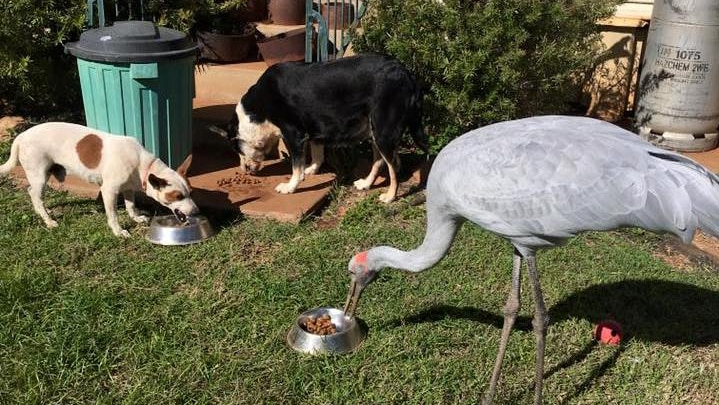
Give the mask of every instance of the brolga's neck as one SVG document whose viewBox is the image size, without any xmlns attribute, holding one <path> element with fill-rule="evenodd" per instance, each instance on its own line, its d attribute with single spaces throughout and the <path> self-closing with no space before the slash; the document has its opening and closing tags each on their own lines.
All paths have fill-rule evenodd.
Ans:
<svg viewBox="0 0 719 405">
<path fill-rule="evenodd" d="M 444 216 L 435 219 L 429 216 L 427 230 L 422 244 L 413 250 L 405 251 L 388 246 L 380 246 L 370 249 L 367 254 L 368 266 L 373 269 L 378 270 L 387 267 L 414 272 L 420 272 L 432 266 L 441 260 L 450 248 L 460 224 L 457 220 Z"/>
</svg>

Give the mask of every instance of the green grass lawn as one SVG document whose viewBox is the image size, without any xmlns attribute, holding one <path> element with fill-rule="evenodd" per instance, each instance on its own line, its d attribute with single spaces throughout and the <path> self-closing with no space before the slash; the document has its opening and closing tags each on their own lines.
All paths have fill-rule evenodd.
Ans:
<svg viewBox="0 0 719 405">
<path fill-rule="evenodd" d="M 134 236 L 127 241 L 113 237 L 99 203 L 62 193 L 50 192 L 46 200 L 61 226 L 48 231 L 33 212 L 27 194 L 0 179 L 0 404 L 96 403 L 399 404 L 468 404 L 478 402 L 487 387 L 501 329 L 501 310 L 509 287 L 512 252 L 510 244 L 473 226 L 464 226 L 448 255 L 434 268 L 415 276 L 388 269 L 365 291 L 357 312 L 370 331 L 359 350 L 349 355 L 312 357 L 291 351 L 284 339 L 298 313 L 320 305 L 342 306 L 348 285 L 347 262 L 354 253 L 380 243 L 414 248 L 424 235 L 424 210 L 398 201 L 389 207 L 376 203 L 376 193 L 352 206 L 339 222 L 330 226 L 313 219 L 296 226 L 261 220 L 215 218 L 220 233 L 203 244 L 181 247 L 158 247 L 143 240 L 146 228 L 133 225 L 121 209 L 122 222 Z M 653 250 L 666 238 L 635 230 L 584 234 L 558 249 L 542 252 L 538 259 L 551 322 L 548 334 L 545 387 L 545 403 L 598 404 L 710 404 L 719 398 L 719 273 L 705 265 L 676 270 L 653 256 Z M 517 404 L 531 402 L 535 344 L 531 328 L 532 302 L 526 278 L 521 316 L 511 338 L 496 403 Z M 626 333 L 623 345 L 615 347 L 592 344 L 592 324 L 607 317 L 621 321 Z M 340 189 L 323 218 L 331 216 L 346 197 Z"/>
</svg>

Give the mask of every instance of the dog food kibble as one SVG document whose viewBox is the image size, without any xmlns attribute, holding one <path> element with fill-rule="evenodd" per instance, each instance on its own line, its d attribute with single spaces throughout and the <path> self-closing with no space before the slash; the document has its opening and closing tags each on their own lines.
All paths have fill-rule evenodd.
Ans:
<svg viewBox="0 0 719 405">
<path fill-rule="evenodd" d="M 325 314 L 317 318 L 313 317 L 308 317 L 304 325 L 305 331 L 318 335 L 327 335 L 336 333 L 336 327 L 331 321 L 331 317 L 327 314 Z"/>
<path fill-rule="evenodd" d="M 255 185 L 261 183 L 261 180 L 242 172 L 236 171 L 232 177 L 228 177 L 221 179 L 217 181 L 217 185 L 221 187 L 231 186 L 238 185 Z"/>
</svg>

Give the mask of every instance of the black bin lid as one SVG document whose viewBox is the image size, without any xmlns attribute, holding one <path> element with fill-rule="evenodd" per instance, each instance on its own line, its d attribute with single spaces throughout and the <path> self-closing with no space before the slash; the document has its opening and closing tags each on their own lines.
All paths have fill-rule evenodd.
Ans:
<svg viewBox="0 0 719 405">
<path fill-rule="evenodd" d="M 198 46 L 184 33 L 176 30 L 157 26 L 153 23 L 148 21 L 120 21 L 111 26 L 88 30 L 82 33 L 79 41 L 65 44 L 65 52 L 86 60 L 105 62 L 154 62 L 185 57 L 197 53 Z"/>
</svg>

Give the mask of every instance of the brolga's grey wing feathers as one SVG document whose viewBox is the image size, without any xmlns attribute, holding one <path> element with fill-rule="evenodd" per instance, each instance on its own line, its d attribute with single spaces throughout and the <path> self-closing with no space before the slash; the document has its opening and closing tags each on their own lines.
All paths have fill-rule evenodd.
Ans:
<svg viewBox="0 0 719 405">
<path fill-rule="evenodd" d="M 434 198 L 449 210 L 520 245 L 536 248 L 553 245 L 581 231 L 614 229 L 623 226 L 640 226 L 650 230 L 673 232 L 681 237 L 694 232 L 698 222 L 692 210 L 690 191 L 694 188 L 707 189 L 710 176 L 701 176 L 692 160 L 653 147 L 630 132 L 608 123 L 583 117 L 544 116 L 496 124 L 471 131 L 452 142 L 437 156 L 428 181 L 428 210 Z"/>
</svg>

